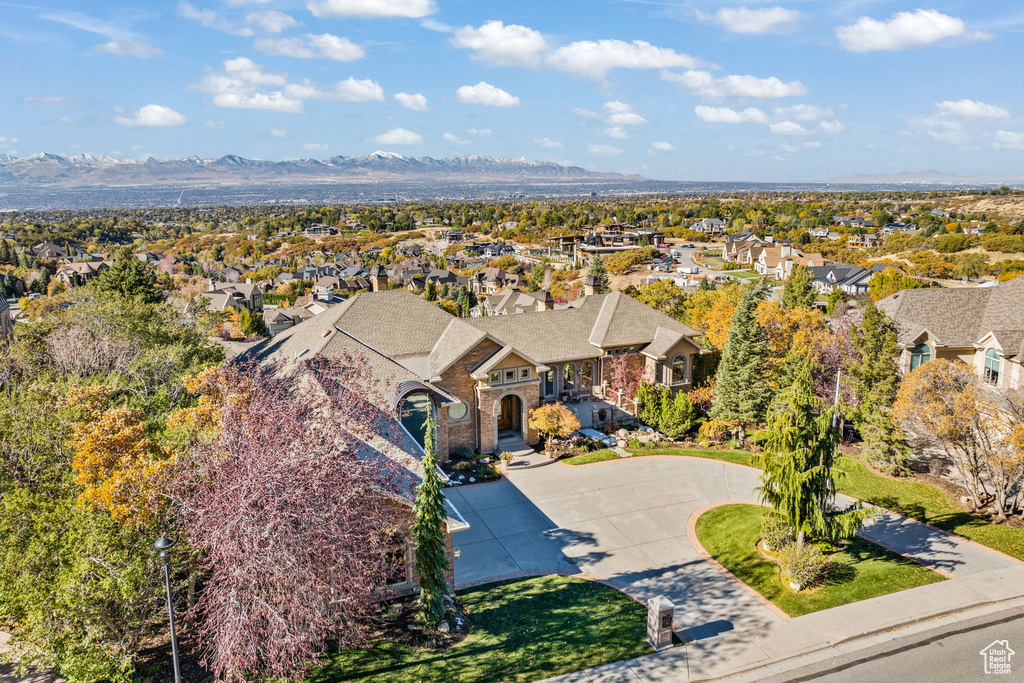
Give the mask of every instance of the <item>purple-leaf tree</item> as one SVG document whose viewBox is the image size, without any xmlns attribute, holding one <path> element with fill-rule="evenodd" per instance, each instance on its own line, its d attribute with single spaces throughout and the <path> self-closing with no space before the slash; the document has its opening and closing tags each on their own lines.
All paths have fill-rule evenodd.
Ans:
<svg viewBox="0 0 1024 683">
<path fill-rule="evenodd" d="M 366 637 L 361 621 L 385 595 L 386 578 L 395 570 L 394 541 L 409 511 L 398 499 L 399 478 L 392 463 L 355 435 L 382 434 L 393 421 L 363 395 L 345 388 L 366 385 L 358 363 L 348 359 L 283 379 L 260 367 L 224 367 L 215 395 L 215 428 L 195 440 L 181 466 L 179 493 L 185 534 L 192 548 L 199 553 L 206 572 L 198 602 L 189 615 L 197 630 L 206 666 L 220 679 L 233 682 L 268 677 L 290 680 L 302 677 L 329 643 L 348 648 L 362 644 Z"/>
</svg>

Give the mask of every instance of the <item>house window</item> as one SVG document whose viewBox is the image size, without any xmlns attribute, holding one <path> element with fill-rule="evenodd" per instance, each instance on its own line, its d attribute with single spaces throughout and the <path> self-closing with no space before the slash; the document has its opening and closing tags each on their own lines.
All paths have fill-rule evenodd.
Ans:
<svg viewBox="0 0 1024 683">
<path fill-rule="evenodd" d="M 553 396 L 555 392 L 554 383 L 554 372 L 550 370 L 544 373 L 544 392 L 545 396 Z"/>
<path fill-rule="evenodd" d="M 504 383 L 514 383 L 516 380 L 516 369 L 505 369 L 504 372 Z"/>
<path fill-rule="evenodd" d="M 986 353 L 984 365 L 984 380 L 989 383 L 997 386 L 999 382 L 1000 364 L 1001 363 L 999 353 L 994 349 L 989 349 Z"/>
<path fill-rule="evenodd" d="M 680 354 L 673 358 L 671 368 L 671 385 L 687 383 L 687 359 L 685 355 Z"/>
<path fill-rule="evenodd" d="M 568 363 L 564 365 L 563 372 L 563 390 L 571 390 L 575 388 L 575 369 L 574 364 Z"/>
<path fill-rule="evenodd" d="M 911 349 L 911 362 L 910 369 L 912 370 L 931 360 L 931 355 L 930 348 L 927 344 L 921 343 Z"/>
<path fill-rule="evenodd" d="M 519 373 L 519 378 L 522 382 L 522 380 L 528 380 L 530 376 L 530 372 L 529 368 L 520 368 Z"/>
<path fill-rule="evenodd" d="M 448 407 L 448 415 L 451 420 L 461 420 L 467 415 L 468 409 L 465 403 L 459 402 Z"/>
<path fill-rule="evenodd" d="M 501 385 L 501 371 L 493 371 L 489 373 L 489 383 L 492 385 Z"/>
<path fill-rule="evenodd" d="M 432 409 L 433 404 L 429 396 L 421 391 L 411 394 L 405 398 L 401 405 L 401 412 L 400 417 L 402 424 L 421 446 L 425 444 L 426 426 L 427 417 Z"/>
</svg>

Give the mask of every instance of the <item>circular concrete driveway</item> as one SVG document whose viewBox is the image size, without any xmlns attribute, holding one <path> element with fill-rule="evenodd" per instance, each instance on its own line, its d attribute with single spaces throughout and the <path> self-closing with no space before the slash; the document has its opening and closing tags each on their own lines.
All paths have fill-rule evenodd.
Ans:
<svg viewBox="0 0 1024 683">
<path fill-rule="evenodd" d="M 780 619 L 703 559 L 687 538 L 687 522 L 692 513 L 710 503 L 732 500 L 753 502 L 759 471 L 718 461 L 691 458 L 646 456 L 602 463 L 585 467 L 551 466 L 511 472 L 509 478 L 495 484 L 445 491 L 472 527 L 453 537 L 460 553 L 455 569 L 459 586 L 519 572 L 581 572 L 616 581 L 647 598 L 663 594 L 677 605 L 675 620 L 694 640 L 728 630 L 755 628 Z"/>
<path fill-rule="evenodd" d="M 460 552 L 455 568 L 458 587 L 520 573 L 582 572 L 611 580 L 649 598 L 662 594 L 677 604 L 675 622 L 696 640 L 731 629 L 744 630 L 779 621 L 779 617 L 702 558 L 687 537 L 687 523 L 692 514 L 705 505 L 726 501 L 755 502 L 760 471 L 716 460 L 673 456 L 643 456 L 578 467 L 555 465 L 511 472 L 507 479 L 494 483 L 444 491 L 472 526 L 453 537 Z M 950 576 L 957 577 L 1015 566 L 1015 560 L 891 513 L 884 513 L 860 535 L 906 554 Z"/>
</svg>

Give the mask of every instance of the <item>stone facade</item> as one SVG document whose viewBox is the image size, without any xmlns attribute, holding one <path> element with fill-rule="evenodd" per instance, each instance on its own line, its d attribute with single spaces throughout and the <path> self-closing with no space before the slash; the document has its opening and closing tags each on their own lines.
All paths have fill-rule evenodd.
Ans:
<svg viewBox="0 0 1024 683">
<path fill-rule="evenodd" d="M 440 459 L 446 461 L 450 452 L 460 447 L 481 448 L 478 438 L 482 419 L 476 390 L 477 382 L 470 373 L 500 349 L 500 345 L 489 339 L 484 339 L 443 373 L 439 385 L 462 401 L 467 407 L 466 417 L 454 421 L 449 414 L 449 409 L 444 409 L 438 422 L 441 427 L 438 431 L 438 448 Z"/>
</svg>

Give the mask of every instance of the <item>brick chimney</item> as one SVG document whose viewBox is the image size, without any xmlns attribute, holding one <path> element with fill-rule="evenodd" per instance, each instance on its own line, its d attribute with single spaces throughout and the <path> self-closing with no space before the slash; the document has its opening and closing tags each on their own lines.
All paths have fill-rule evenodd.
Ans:
<svg viewBox="0 0 1024 683">
<path fill-rule="evenodd" d="M 547 290 L 542 292 L 538 292 L 538 296 L 536 300 L 536 311 L 541 312 L 552 310 L 554 303 L 552 295 Z"/>
<path fill-rule="evenodd" d="M 383 265 L 381 264 L 377 264 L 372 269 L 370 278 L 374 292 L 384 291 L 388 291 L 388 277 Z"/>
<path fill-rule="evenodd" d="M 584 296 L 593 296 L 598 294 L 598 285 L 597 280 L 595 276 L 588 276 L 584 282 Z"/>
</svg>

